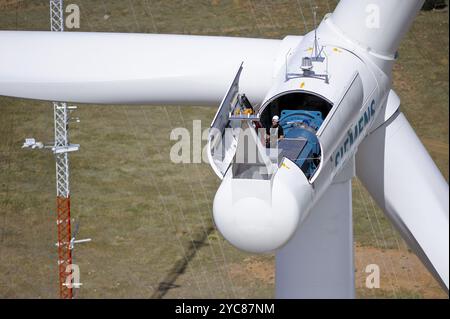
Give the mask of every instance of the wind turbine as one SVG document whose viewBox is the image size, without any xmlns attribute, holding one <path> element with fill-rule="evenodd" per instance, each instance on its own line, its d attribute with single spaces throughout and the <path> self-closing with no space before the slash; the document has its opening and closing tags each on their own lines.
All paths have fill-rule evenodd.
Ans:
<svg viewBox="0 0 450 319">
<path fill-rule="evenodd" d="M 392 69 L 399 44 L 422 5 L 424 0 L 341 0 L 332 14 L 326 15 L 315 30 L 303 36 L 288 36 L 281 40 L 196 36 L 102 33 L 0 32 L 0 95 L 45 100 L 85 103 L 171 105 L 220 105 L 211 126 L 208 144 L 208 155 L 211 166 L 222 181 L 214 199 L 213 212 L 217 228 L 231 244 L 246 251 L 258 253 L 276 251 L 276 296 L 282 298 L 354 298 L 354 283 L 351 178 L 356 174 L 412 249 L 448 293 L 449 263 L 449 218 L 448 185 L 400 110 L 400 99 L 391 88 Z M 278 115 L 285 134 L 276 147 L 267 147 L 256 129 L 269 126 L 274 115 Z M 253 103 L 248 114 L 244 95 Z M 56 43 L 60 50 L 53 51 Z M 66 70 L 70 61 L 70 73 Z"/>
</svg>

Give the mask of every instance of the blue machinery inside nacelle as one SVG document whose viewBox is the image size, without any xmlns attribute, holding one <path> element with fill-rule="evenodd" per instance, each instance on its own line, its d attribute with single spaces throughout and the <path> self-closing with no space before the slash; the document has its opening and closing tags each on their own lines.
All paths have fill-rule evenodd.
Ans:
<svg viewBox="0 0 450 319">
<path fill-rule="evenodd" d="M 284 132 L 284 138 L 278 141 L 278 146 L 281 151 L 281 156 L 287 158 L 292 161 L 301 168 L 307 178 L 311 178 L 319 165 L 321 152 L 319 141 L 316 135 L 317 131 L 323 122 L 322 112 L 318 111 L 298 110 L 282 110 L 279 123 L 282 127 Z"/>
</svg>

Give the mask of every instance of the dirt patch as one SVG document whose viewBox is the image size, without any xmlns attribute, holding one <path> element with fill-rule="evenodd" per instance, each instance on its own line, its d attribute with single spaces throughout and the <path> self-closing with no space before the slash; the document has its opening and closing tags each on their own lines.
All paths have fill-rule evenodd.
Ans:
<svg viewBox="0 0 450 319">
<path fill-rule="evenodd" d="M 355 246 L 355 267 L 356 277 L 355 275 L 356 288 L 362 288 L 368 290 L 365 286 L 365 282 L 368 275 L 365 271 L 366 266 L 370 264 L 375 264 L 379 266 L 380 270 L 380 288 L 389 292 L 395 297 L 402 297 L 400 292 L 406 291 L 413 295 L 417 295 L 424 298 L 446 298 L 446 295 L 415 254 L 405 249 L 398 250 L 394 249 L 383 250 L 371 247 L 363 247 Z"/>
<path fill-rule="evenodd" d="M 25 3 L 24 0 L 0 0 L 0 9 L 18 9 L 23 8 L 25 7 Z"/>
<path fill-rule="evenodd" d="M 266 284 L 275 284 L 275 272 L 274 263 L 273 259 L 269 259 L 266 257 L 253 256 L 244 259 L 242 263 L 234 263 L 229 265 L 229 271 L 230 275 L 238 280 L 253 281 L 259 281 Z"/>
<path fill-rule="evenodd" d="M 416 255 L 406 249 L 392 249 L 384 250 L 372 247 L 362 247 L 356 244 L 355 251 L 355 284 L 359 297 L 380 296 L 380 292 L 382 297 L 407 298 L 412 296 L 424 298 L 447 298 L 447 296 L 438 284 L 422 264 Z M 242 263 L 234 263 L 229 265 L 229 274 L 237 281 L 258 281 L 262 284 L 275 284 L 275 274 L 274 259 L 266 257 L 253 256 L 244 259 Z M 373 291 L 365 286 L 366 279 L 369 274 L 365 272 L 366 266 L 370 264 L 375 264 L 379 266 L 380 271 L 380 291 Z"/>
</svg>

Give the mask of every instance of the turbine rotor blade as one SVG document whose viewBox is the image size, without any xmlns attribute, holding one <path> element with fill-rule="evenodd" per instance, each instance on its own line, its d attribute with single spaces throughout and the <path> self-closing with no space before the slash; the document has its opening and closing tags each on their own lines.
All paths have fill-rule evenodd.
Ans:
<svg viewBox="0 0 450 319">
<path fill-rule="evenodd" d="M 449 191 L 448 184 L 402 113 L 395 113 L 390 120 L 370 134 L 361 144 L 356 155 L 356 173 L 369 192 L 398 230 L 411 248 L 448 293 L 449 279 Z"/>
<path fill-rule="evenodd" d="M 185 104 L 192 105 L 208 105 L 215 106 L 219 104 L 233 76 L 237 65 L 244 61 L 247 72 L 243 74 L 241 84 L 248 96 L 254 101 L 262 100 L 271 84 L 274 66 L 282 40 L 274 40 L 203 36 L 138 34 L 68 32 L 46 32 L 0 31 L 0 95 L 45 100 L 85 103 L 175 105 Z"/>
</svg>

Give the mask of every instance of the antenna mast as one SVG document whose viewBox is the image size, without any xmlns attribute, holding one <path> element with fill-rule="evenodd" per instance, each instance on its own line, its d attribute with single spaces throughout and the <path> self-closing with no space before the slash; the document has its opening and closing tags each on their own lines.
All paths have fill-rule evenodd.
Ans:
<svg viewBox="0 0 450 319">
<path fill-rule="evenodd" d="M 314 61 L 323 62 L 324 58 L 324 57 L 321 56 L 322 50 L 323 49 L 319 49 L 319 44 L 317 36 L 317 11 L 318 7 L 316 5 L 313 9 L 313 13 L 314 31 L 314 37 L 313 54 L 312 61 Z"/>
<path fill-rule="evenodd" d="M 55 156 L 56 168 L 56 183 L 57 223 L 58 243 L 57 241 L 58 253 L 59 289 L 61 299 L 73 299 L 73 290 L 72 283 L 69 277 L 72 273 L 71 230 L 70 198 L 69 175 L 69 161 L 68 152 L 78 150 L 79 145 L 69 145 L 69 109 L 66 103 L 62 102 L 53 102 L 54 114 L 54 145 L 52 149 Z M 56 32 L 60 32 L 64 31 L 64 17 L 63 0 L 50 0 L 50 21 L 51 31 Z"/>
<path fill-rule="evenodd" d="M 58 251 L 59 290 L 61 299 L 73 299 L 73 288 L 79 288 L 82 284 L 78 282 L 79 274 L 74 275 L 73 270 L 79 268 L 72 264 L 73 260 L 72 252 L 74 244 L 88 242 L 92 240 L 90 238 L 79 240 L 75 239 L 76 234 L 72 235 L 71 226 L 69 172 L 69 161 L 68 152 L 79 151 L 79 144 L 69 144 L 69 123 L 74 120 L 79 123 L 79 118 L 71 118 L 69 114 L 77 108 L 76 106 L 69 106 L 64 102 L 53 102 L 54 118 L 54 141 L 52 145 L 47 145 L 32 138 L 26 138 L 22 148 L 37 149 L 50 149 L 53 153 L 55 157 L 56 169 L 56 193 L 57 215 L 57 234 L 58 240 L 56 244 Z M 64 30 L 63 0 L 49 0 L 50 14 L 50 23 L 51 31 L 60 32 Z"/>
</svg>

